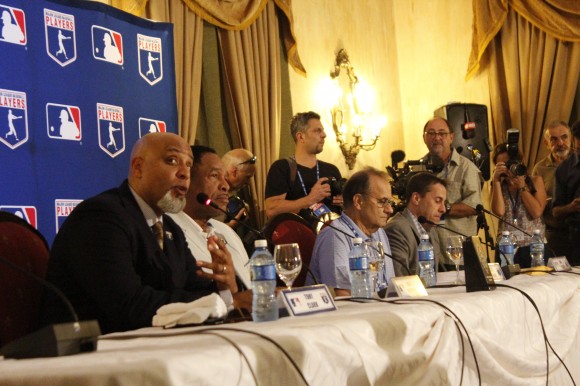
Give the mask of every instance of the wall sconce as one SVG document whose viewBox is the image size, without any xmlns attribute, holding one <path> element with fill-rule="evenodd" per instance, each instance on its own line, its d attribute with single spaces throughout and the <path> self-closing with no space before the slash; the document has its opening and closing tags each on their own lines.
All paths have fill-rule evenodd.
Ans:
<svg viewBox="0 0 580 386">
<path fill-rule="evenodd" d="M 336 81 L 336 85 L 333 97 L 337 101 L 331 108 L 332 125 L 336 138 L 349 169 L 353 170 L 359 150 L 369 151 L 374 148 L 379 137 L 381 129 L 386 125 L 386 117 L 373 118 L 371 110 L 373 95 L 373 90 L 361 83 L 355 74 L 346 50 L 342 49 L 337 54 L 334 68 L 330 73 L 331 78 Z M 342 69 L 346 71 L 349 83 L 341 88 L 339 76 Z M 354 137 L 354 143 L 349 143 L 347 137 L 348 132 Z M 370 137 L 367 143 L 362 142 Z M 343 88 L 347 90 L 343 93 Z"/>
</svg>

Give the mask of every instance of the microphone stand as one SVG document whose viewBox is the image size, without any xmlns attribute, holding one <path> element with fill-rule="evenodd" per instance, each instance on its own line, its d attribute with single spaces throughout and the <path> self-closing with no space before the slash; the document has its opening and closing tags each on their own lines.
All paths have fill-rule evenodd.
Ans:
<svg viewBox="0 0 580 386">
<path fill-rule="evenodd" d="M 489 233 L 489 227 L 485 218 L 485 216 L 482 212 L 477 215 L 477 226 L 478 226 L 477 230 L 483 229 L 485 237 L 486 253 L 487 260 L 488 264 L 490 262 L 489 251 L 490 249 L 493 250 L 495 249 L 494 245 L 494 241 Z"/>
</svg>

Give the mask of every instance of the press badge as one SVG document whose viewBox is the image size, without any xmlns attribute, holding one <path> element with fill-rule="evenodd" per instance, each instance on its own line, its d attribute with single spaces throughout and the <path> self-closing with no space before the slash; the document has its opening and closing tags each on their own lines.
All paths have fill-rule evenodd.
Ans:
<svg viewBox="0 0 580 386">
<path fill-rule="evenodd" d="M 310 208 L 313 212 L 315 216 L 320 217 L 325 214 L 327 213 L 331 213 L 330 209 L 323 203 L 317 203 L 311 206 L 310 207 Z"/>
</svg>

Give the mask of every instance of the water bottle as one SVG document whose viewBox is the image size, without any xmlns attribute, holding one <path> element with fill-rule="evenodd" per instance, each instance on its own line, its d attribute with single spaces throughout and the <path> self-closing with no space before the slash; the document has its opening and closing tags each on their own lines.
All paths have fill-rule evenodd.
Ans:
<svg viewBox="0 0 580 386">
<path fill-rule="evenodd" d="M 533 230 L 533 236 L 531 241 L 529 245 L 530 249 L 531 263 L 531 267 L 537 267 L 545 265 L 544 260 L 544 243 L 541 237 L 541 233 L 539 229 Z"/>
<path fill-rule="evenodd" d="M 433 247 L 430 242 L 428 234 L 422 234 L 420 243 L 418 247 L 418 254 L 419 276 L 426 287 L 431 287 L 436 285 L 436 275 L 434 253 Z"/>
<path fill-rule="evenodd" d="M 278 319 L 278 305 L 275 291 L 276 287 L 276 276 L 275 263 L 272 255 L 267 248 L 267 240 L 255 240 L 255 250 L 250 259 L 250 267 L 253 293 L 252 310 L 252 317 L 255 322 L 273 321 Z"/>
<path fill-rule="evenodd" d="M 362 238 L 353 238 L 353 246 L 349 254 L 349 264 L 351 287 L 351 297 L 371 298 L 372 292 L 372 282 L 370 274 L 369 257 L 366 249 L 362 242 Z"/>
<path fill-rule="evenodd" d="M 499 249 L 500 253 L 505 259 L 507 265 L 512 265 L 513 263 L 515 249 L 514 244 L 510 236 L 510 231 L 503 231 L 502 236 L 498 244 Z"/>
</svg>

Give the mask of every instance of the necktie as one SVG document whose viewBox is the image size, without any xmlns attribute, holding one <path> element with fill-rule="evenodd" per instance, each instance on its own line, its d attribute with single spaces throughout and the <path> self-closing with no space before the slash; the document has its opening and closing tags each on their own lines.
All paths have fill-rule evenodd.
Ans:
<svg viewBox="0 0 580 386">
<path fill-rule="evenodd" d="M 157 242 L 162 251 L 163 249 L 163 241 L 164 237 L 163 224 L 159 221 L 152 226 L 152 230 L 155 236 Z"/>
</svg>

